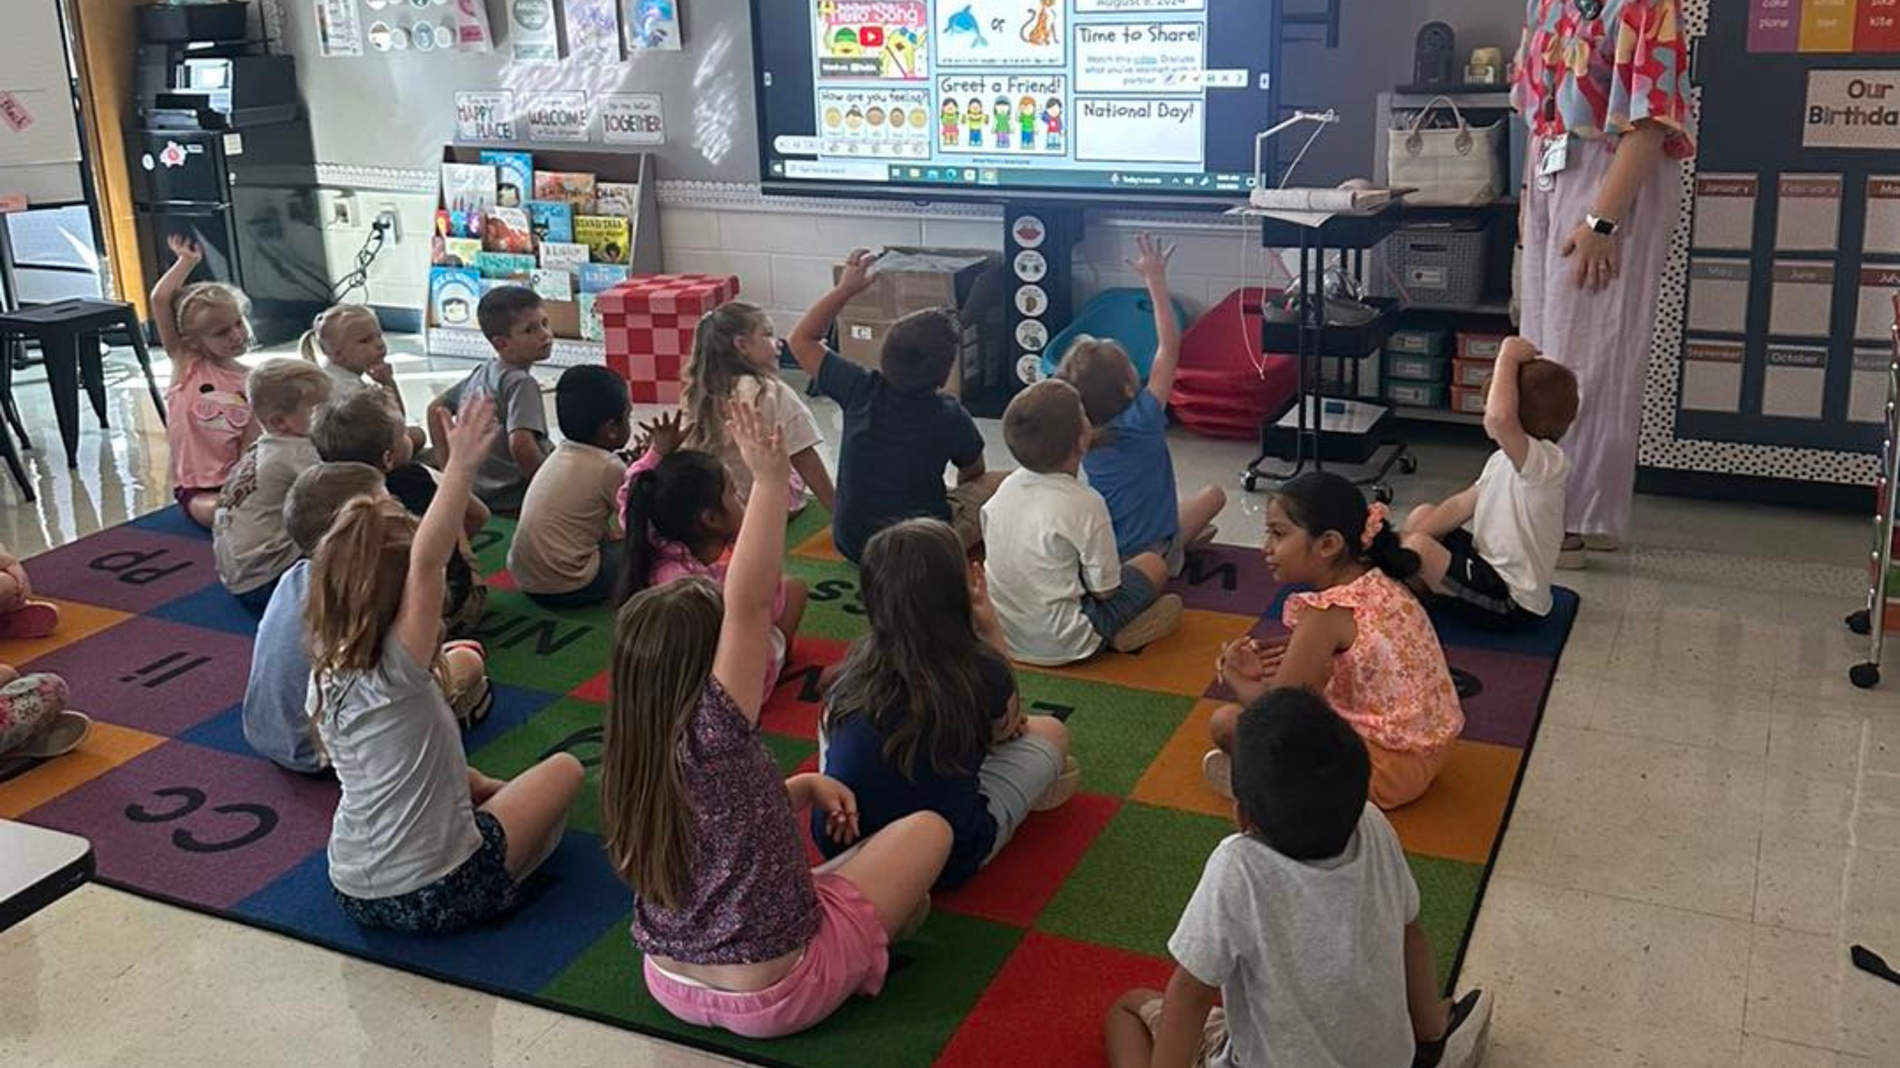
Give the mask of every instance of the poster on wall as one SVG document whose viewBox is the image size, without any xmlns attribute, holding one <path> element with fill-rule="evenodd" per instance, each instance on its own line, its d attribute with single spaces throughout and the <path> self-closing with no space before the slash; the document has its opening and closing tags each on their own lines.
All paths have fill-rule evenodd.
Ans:
<svg viewBox="0 0 1900 1068">
<path fill-rule="evenodd" d="M 816 5 L 819 77 L 827 80 L 864 79 L 920 81 L 928 78 L 928 45 L 930 18 L 925 0 L 834 0 Z"/>
<path fill-rule="evenodd" d="M 677 51 L 682 48 L 679 9 L 684 0 L 624 0 L 627 13 L 624 21 L 628 52 L 648 50 Z"/>
<path fill-rule="evenodd" d="M 821 115 L 821 155 L 897 159 L 924 159 L 930 156 L 931 120 L 929 92 L 922 89 L 845 89 L 819 88 L 818 99 Z"/>
<path fill-rule="evenodd" d="M 564 11 L 570 57 L 586 64 L 617 64 L 622 60 L 618 0 L 565 0 Z"/>
<path fill-rule="evenodd" d="M 575 143 L 589 141 L 591 125 L 588 94 L 584 91 L 559 91 L 534 94 L 527 98 L 526 120 L 529 140 L 543 142 L 562 142 Z"/>
<path fill-rule="evenodd" d="M 515 60 L 527 62 L 551 62 L 560 60 L 560 45 L 554 0 L 507 0 L 510 49 Z"/>
<path fill-rule="evenodd" d="M 603 136 L 605 143 L 627 145 L 661 145 L 665 143 L 663 96 L 656 93 L 602 95 L 599 101 Z"/>
<path fill-rule="evenodd" d="M 461 51 L 483 53 L 491 51 L 493 46 L 493 38 L 488 16 L 485 0 L 453 0 L 456 48 Z"/>
<path fill-rule="evenodd" d="M 516 140 L 515 113 L 515 94 L 508 90 L 458 92 L 454 94 L 457 140 L 461 142 L 496 141 L 512 141 Z"/>
<path fill-rule="evenodd" d="M 357 0 L 315 0 L 315 11 L 320 54 L 325 57 L 361 57 L 364 53 L 363 31 Z"/>
</svg>

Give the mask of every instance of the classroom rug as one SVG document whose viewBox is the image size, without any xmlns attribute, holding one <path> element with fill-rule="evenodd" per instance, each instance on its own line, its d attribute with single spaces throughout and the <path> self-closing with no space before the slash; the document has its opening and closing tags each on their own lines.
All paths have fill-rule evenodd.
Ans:
<svg viewBox="0 0 1900 1068">
<path fill-rule="evenodd" d="M 966 888 L 942 896 L 920 935 L 897 946 L 883 996 L 853 1001 L 820 1027 L 766 1044 L 684 1025 L 663 1014 L 645 993 L 628 933 L 631 898 L 603 860 L 596 788 L 611 625 L 606 609 L 552 614 L 515 592 L 503 566 L 512 524 L 498 519 L 477 540 L 492 594 L 482 628 L 498 696 L 493 714 L 465 739 L 472 763 L 491 775 L 510 776 L 557 750 L 571 751 L 591 769 L 562 846 L 527 886 L 523 906 L 506 920 L 452 937 L 416 937 L 357 929 L 337 909 L 326 877 L 325 848 L 336 785 L 284 772 L 246 749 L 239 713 L 255 622 L 216 582 L 209 539 L 173 507 L 29 560 L 34 586 L 64 609 L 60 632 L 44 641 L 0 643 L 0 662 L 62 674 L 98 725 L 82 751 L 0 783 L 0 815 L 90 837 L 102 883 L 428 976 L 756 1062 L 800 1068 L 959 1068 L 1100 1065 L 1102 1013 L 1125 988 L 1166 984 L 1166 941 L 1212 847 L 1233 830 L 1228 806 L 1203 786 L 1198 768 L 1219 693 L 1210 678 L 1218 644 L 1242 632 L 1272 633 L 1283 598 L 1256 549 L 1220 546 L 1194 561 L 1175 586 L 1188 605 L 1180 632 L 1136 656 L 1110 655 L 1069 670 L 1021 669 L 1018 685 L 1028 709 L 1066 719 L 1083 772 L 1083 792 L 1062 809 L 1032 816 L 995 862 Z M 1470 725 L 1428 796 L 1392 816 L 1420 887 L 1424 922 L 1448 985 L 1454 977 L 1578 601 L 1563 589 L 1549 622 L 1535 633 L 1503 638 L 1440 621 Z M 810 606 L 788 670 L 762 719 L 764 741 L 787 772 L 814 767 L 819 675 L 863 629 L 854 569 L 831 552 L 825 517 L 814 510 L 794 521 L 786 569 L 810 585 Z"/>
</svg>

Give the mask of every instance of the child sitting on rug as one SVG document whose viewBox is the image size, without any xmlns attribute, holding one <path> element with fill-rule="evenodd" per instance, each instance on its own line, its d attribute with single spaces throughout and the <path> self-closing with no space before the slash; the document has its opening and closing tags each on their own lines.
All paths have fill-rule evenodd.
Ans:
<svg viewBox="0 0 1900 1068">
<path fill-rule="evenodd" d="M 1417 506 L 1406 519 L 1402 544 L 1419 555 L 1422 565 L 1414 585 L 1478 626 L 1500 630 L 1522 630 L 1539 624 L 1552 608 L 1551 580 L 1562 550 L 1569 463 L 1558 443 L 1578 413 L 1578 380 L 1568 367 L 1540 357 L 1527 340 L 1512 336 L 1500 346 L 1486 400 L 1483 424 L 1497 446 L 1475 485 L 1438 504 Z"/>
<path fill-rule="evenodd" d="M 173 369 L 166 395 L 166 423 L 174 498 L 192 520 L 208 530 L 213 525 L 221 488 L 258 431 L 246 393 L 247 368 L 239 362 L 253 340 L 246 318 L 248 299 L 237 288 L 218 282 L 185 283 L 204 257 L 201 247 L 191 239 L 174 233 L 166 240 L 175 260 L 152 288 L 150 303 L 153 324 Z"/>
<path fill-rule="evenodd" d="M 1214 850 L 1167 946 L 1177 965 L 1165 991 L 1138 989 L 1123 996 L 1107 1015 L 1105 1034 L 1110 1068 L 1147 1068 L 1151 1065 L 1269 1068 L 1361 1068 L 1365 1066 L 1465 1068 L 1481 1060 L 1491 1011 L 1491 997 L 1475 989 L 1454 1003 L 1440 996 L 1430 944 L 1419 923 L 1419 891 L 1395 832 L 1378 808 L 1367 803 L 1369 764 L 1362 740 L 1313 691 L 1280 688 L 1257 700 L 1239 717 L 1234 730 L 1233 780 L 1237 833 L 1225 838 Z"/>
<path fill-rule="evenodd" d="M 536 473 L 529 488 L 507 557 L 507 568 L 520 590 L 546 609 L 582 608 L 607 601 L 617 592 L 621 532 L 618 499 L 628 466 L 617 454 L 628 441 L 630 401 L 627 382 L 619 373 L 600 365 L 582 365 L 564 370 L 556 389 L 557 420 L 565 439 Z"/>
<path fill-rule="evenodd" d="M 963 545 L 950 526 L 936 519 L 910 519 L 874 534 L 863 554 L 860 583 L 869 633 L 851 646 L 829 691 L 820 747 L 823 772 L 848 787 L 857 800 L 859 830 L 869 835 L 916 811 L 933 811 L 948 821 L 954 832 L 953 848 L 936 888 L 954 890 L 998 854 L 1030 812 L 1056 808 L 1072 797 L 1081 778 L 1064 723 L 1050 715 L 1025 716 L 980 565 L 967 564 Z M 812 837 L 823 854 L 836 857 L 845 846 L 828 836 L 823 813 L 813 812 Z"/>
<path fill-rule="evenodd" d="M 871 274 L 876 257 L 866 249 L 851 252 L 837 285 L 800 320 L 789 338 L 789 349 L 820 392 L 834 400 L 842 410 L 843 432 L 839 450 L 837 499 L 832 518 L 833 541 L 840 555 L 856 563 L 874 533 L 902 519 L 924 516 L 951 522 L 967 551 L 982 539 L 981 508 L 1004 478 L 1001 472 L 986 472 L 982 434 L 959 400 L 940 392 L 957 367 L 964 340 L 955 316 L 941 308 L 916 311 L 889 326 L 874 371 L 832 352 L 824 339 L 846 303 L 875 284 Z M 955 467 L 957 487 L 945 491 L 945 466 Z"/>
<path fill-rule="evenodd" d="M 249 447 L 222 488 L 212 530 L 214 554 L 220 579 L 246 609 L 261 614 L 279 577 L 301 554 L 283 527 L 284 496 L 299 473 L 322 461 L 308 437 L 313 410 L 330 396 L 332 382 L 319 368 L 298 359 L 278 358 L 265 361 L 248 375 L 247 388 L 254 417 L 264 434 Z"/>
<path fill-rule="evenodd" d="M 1419 557 L 1402 546 L 1381 505 L 1368 506 L 1358 487 L 1336 474 L 1314 472 L 1287 481 L 1268 504 L 1265 555 L 1276 581 L 1313 589 L 1288 596 L 1282 616 L 1291 638 L 1267 644 L 1242 636 L 1224 645 L 1216 669 L 1239 703 L 1216 710 L 1210 727 L 1216 748 L 1205 756 L 1204 768 L 1210 787 L 1230 798 L 1229 773 L 1234 726 L 1242 707 L 1274 688 L 1305 687 L 1322 694 L 1365 741 L 1371 764 L 1370 799 L 1382 809 L 1398 808 L 1421 797 L 1441 769 L 1464 725 L 1464 714 L 1442 649 L 1427 612 L 1404 584 L 1418 572 Z"/>
<path fill-rule="evenodd" d="M 678 417 L 669 415 L 645 425 L 644 454 L 628 470 L 620 504 L 625 532 L 617 603 L 623 604 L 642 591 L 686 577 L 701 576 L 723 585 L 729 568 L 720 560 L 739 538 L 750 513 L 729 476 L 729 468 L 707 452 L 679 448 L 682 434 Z M 769 638 L 772 650 L 764 670 L 763 693 L 769 696 L 785 663 L 807 604 L 807 587 L 801 579 L 779 577 L 774 590 Z"/>
<path fill-rule="evenodd" d="M 1167 284 L 1167 266 L 1175 248 L 1144 233 L 1138 237 L 1139 256 L 1132 265 L 1145 282 L 1154 311 L 1159 342 L 1145 390 L 1126 350 L 1115 341 L 1083 336 L 1074 342 L 1062 359 L 1056 376 L 1076 386 L 1095 434 L 1081 465 L 1090 487 L 1105 499 L 1113 525 L 1118 553 L 1125 559 L 1150 550 L 1164 557 L 1170 577 L 1181 574 L 1188 549 L 1209 543 L 1215 532 L 1212 522 L 1226 504 L 1225 492 L 1210 484 L 1188 497 L 1178 500 L 1175 472 L 1167 441 L 1167 407 L 1179 361 L 1180 331 Z"/>
<path fill-rule="evenodd" d="M 374 309 L 362 304 L 338 304 L 317 315 L 311 329 L 300 339 L 300 353 L 308 361 L 321 364 L 335 384 L 335 396 L 363 389 L 377 390 L 390 399 L 399 414 L 406 414 L 406 406 L 387 359 L 388 346 Z M 425 433 L 420 427 L 406 427 L 412 455 L 420 455 L 427 444 Z"/>
<path fill-rule="evenodd" d="M 414 461 L 399 413 L 379 390 L 354 390 L 320 407 L 312 420 L 311 439 L 323 461 L 363 463 L 384 472 L 387 490 L 418 519 L 425 515 L 436 494 L 439 476 L 434 470 Z M 445 576 L 447 593 L 443 617 L 450 637 L 462 637 L 474 632 L 486 608 L 488 590 L 477 570 L 477 562 L 469 540 L 490 520 L 489 509 L 472 494 L 467 501 L 455 552 L 449 558 Z"/>
<path fill-rule="evenodd" d="M 800 1032 L 823 1020 L 854 994 L 877 995 L 888 968 L 887 947 L 921 922 L 952 842 L 951 828 L 933 812 L 914 813 L 860 840 L 855 799 L 838 781 L 815 773 L 784 778 L 758 732 L 763 699 L 757 684 L 772 654 L 772 607 L 783 555 L 791 470 L 780 436 L 749 405 L 732 404 L 727 432 L 755 480 L 724 588 L 697 576 L 644 590 L 620 608 L 615 626 L 610 705 L 605 716 L 600 791 L 608 863 L 635 892 L 631 937 L 644 956 L 644 983 L 659 1005 L 678 1020 L 762 1040 Z M 796 812 L 808 805 L 824 812 L 830 837 L 858 847 L 817 871 L 808 868 Z"/>
<path fill-rule="evenodd" d="M 545 407 L 539 386 L 530 369 L 551 356 L 554 338 L 542 300 L 532 289 L 514 285 L 498 287 L 483 296 L 477 308 L 478 324 L 497 354 L 433 400 L 426 412 L 437 465 L 444 466 L 450 461 L 448 425 L 464 404 L 478 395 L 494 399 L 502 428 L 483 461 L 474 486 L 474 495 L 495 512 L 516 512 L 532 478 L 553 448 L 548 439 Z"/>
<path fill-rule="evenodd" d="M 23 763 L 62 755 L 77 747 L 90 729 L 90 718 L 64 708 L 68 697 L 67 683 L 57 675 L 42 673 L 23 675 L 10 665 L 0 664 L 0 779 Z M 57 605 L 33 598 L 33 587 L 21 561 L 0 544 L 0 640 L 31 640 L 48 637 L 57 629 L 60 617 Z"/>
<path fill-rule="evenodd" d="M 734 444 L 725 437 L 725 410 L 734 400 L 752 404 L 782 436 L 795 474 L 789 510 L 796 511 L 804 506 L 807 489 L 827 511 L 835 506 L 832 479 L 817 448 L 824 440 L 807 405 L 778 374 L 779 349 L 771 318 L 756 305 L 733 300 L 716 308 L 699 321 L 691 357 L 682 370 L 682 407 L 686 420 L 685 447 L 716 455 L 725 465 L 743 503 L 753 484 Z"/>
<path fill-rule="evenodd" d="M 33 586 L 21 560 L 0 544 L 0 640 L 29 640 L 47 637 L 58 627 L 60 615 L 57 605 L 33 598 Z"/>
<path fill-rule="evenodd" d="M 1102 497 L 1076 479 L 1091 431 L 1078 392 L 1066 382 L 1046 379 L 1017 394 L 1004 413 L 1004 439 L 1021 468 L 1007 477 L 982 512 L 990 592 L 1013 658 L 1034 665 L 1060 665 L 1087 659 L 1106 647 L 1130 653 L 1175 631 L 1183 605 L 1179 595 L 1159 592 L 1167 580 L 1165 560 L 1150 551 L 1122 561 L 1116 549 L 1111 521 Z"/>
<path fill-rule="evenodd" d="M 313 720 L 342 787 L 328 846 L 329 875 L 342 911 L 360 925 L 418 932 L 448 932 L 511 910 L 522 882 L 555 850 L 584 773 L 580 762 L 565 752 L 552 755 L 508 782 L 490 778 L 468 767 L 456 720 L 438 682 L 443 674 L 441 609 L 446 564 L 455 547 L 467 495 L 497 433 L 493 401 L 471 396 L 446 434 L 451 457 L 435 500 L 420 524 L 393 498 L 360 497 L 346 503 L 312 558 L 304 618 L 311 657 Z"/>
</svg>

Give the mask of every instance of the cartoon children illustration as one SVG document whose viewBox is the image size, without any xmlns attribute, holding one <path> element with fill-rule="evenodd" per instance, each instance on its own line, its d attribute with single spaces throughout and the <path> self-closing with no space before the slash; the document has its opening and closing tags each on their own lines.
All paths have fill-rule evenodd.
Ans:
<svg viewBox="0 0 1900 1068">
<path fill-rule="evenodd" d="M 1046 131 L 1045 146 L 1048 151 L 1061 152 L 1064 148 L 1064 141 L 1062 119 L 1062 101 L 1058 98 L 1052 97 L 1045 103 L 1042 118 Z"/>
<path fill-rule="evenodd" d="M 1017 118 L 1019 129 L 1018 145 L 1022 151 L 1034 151 L 1037 121 L 1038 116 L 1035 99 L 1030 96 L 1023 96 L 1018 103 Z"/>
<path fill-rule="evenodd" d="M 983 145 L 983 138 L 987 117 L 981 99 L 971 98 L 965 114 L 966 123 L 968 128 L 969 147 L 980 149 Z"/>
<path fill-rule="evenodd" d="M 943 103 L 940 115 L 940 142 L 945 148 L 958 147 L 961 131 L 961 111 L 955 100 L 947 99 Z"/>
<path fill-rule="evenodd" d="M 999 95 L 995 100 L 993 108 L 993 122 L 994 146 L 997 150 L 1006 151 L 1010 149 L 1011 131 L 1013 114 L 1011 103 L 1007 97 Z"/>
</svg>

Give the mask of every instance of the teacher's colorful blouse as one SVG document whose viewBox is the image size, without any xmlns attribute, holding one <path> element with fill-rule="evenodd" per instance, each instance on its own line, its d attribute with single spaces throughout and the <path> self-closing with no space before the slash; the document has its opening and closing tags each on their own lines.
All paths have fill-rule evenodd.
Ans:
<svg viewBox="0 0 1900 1068">
<path fill-rule="evenodd" d="M 1614 140 L 1644 119 L 1653 120 L 1669 130 L 1665 149 L 1670 158 L 1687 158 L 1695 152 L 1689 128 L 1690 98 L 1687 46 L 1680 29 L 1678 0 L 1528 0 L 1527 19 L 1513 83 L 1513 103 L 1539 138 L 1555 138 L 1566 134 Z"/>
</svg>

